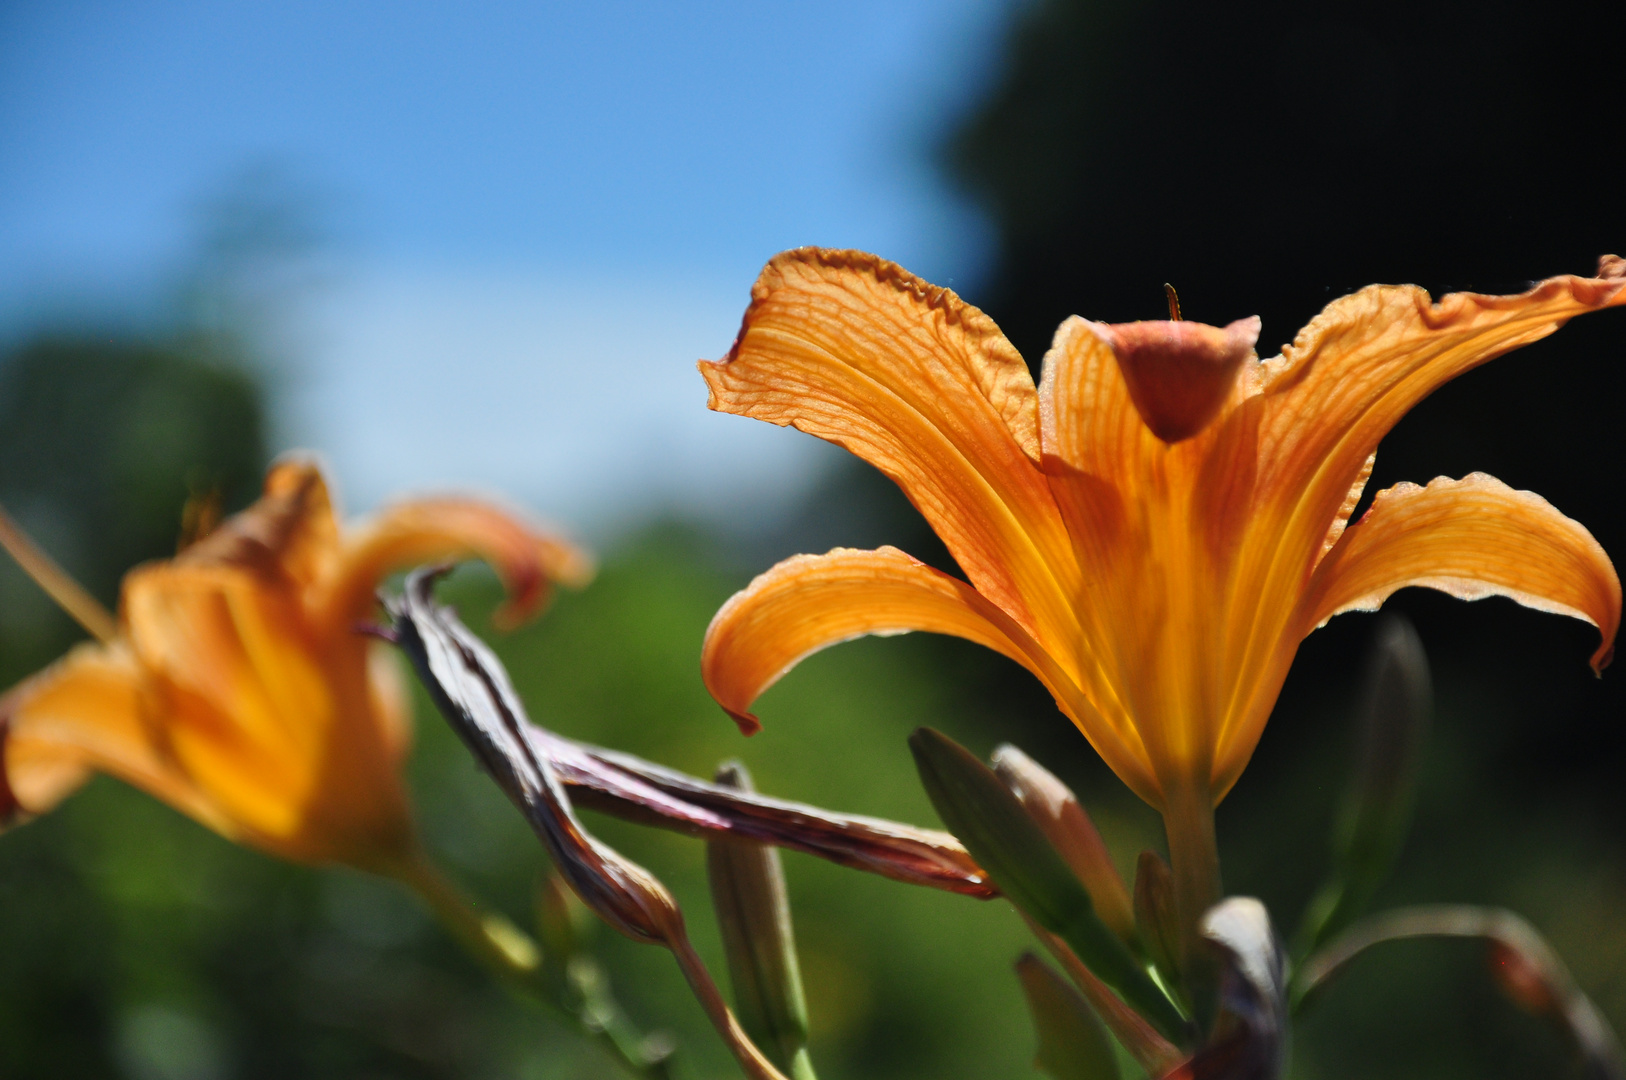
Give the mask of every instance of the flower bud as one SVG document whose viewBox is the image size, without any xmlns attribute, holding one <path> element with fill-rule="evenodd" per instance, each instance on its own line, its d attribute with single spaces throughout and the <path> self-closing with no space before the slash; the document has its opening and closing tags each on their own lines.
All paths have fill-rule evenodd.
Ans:
<svg viewBox="0 0 1626 1080">
<path fill-rule="evenodd" d="M 1340 811 L 1334 841 L 1335 866 L 1329 881 L 1312 900 L 1298 943 L 1301 957 L 1358 918 L 1387 877 L 1401 849 L 1409 825 L 1421 759 L 1431 721 L 1432 694 L 1428 661 L 1416 632 L 1404 618 L 1391 615 L 1379 624 L 1357 721 L 1354 766 Z"/>
<path fill-rule="evenodd" d="M 1134 916 L 1140 938 L 1149 956 L 1168 986 L 1179 986 L 1182 978 L 1181 951 L 1178 918 L 1171 870 L 1158 854 L 1145 849 L 1139 856 L 1134 895 Z"/>
<path fill-rule="evenodd" d="M 924 787 L 942 819 L 1013 904 L 1041 926 L 1062 938 L 1090 970 L 1115 990 L 1128 1003 L 1167 1034 L 1173 1035 L 1183 1028 L 1183 1020 L 1168 998 L 1158 989 L 1127 948 L 1097 915 L 1089 895 L 1015 796 L 993 772 L 968 751 L 936 731 L 920 727 L 909 740 Z"/>
<path fill-rule="evenodd" d="M 806 1055 L 808 1020 L 793 932 L 789 903 L 778 851 L 769 845 L 741 840 L 717 839 L 707 842 L 707 866 L 710 889 L 728 962 L 736 1013 L 750 1037 L 769 1054 L 780 1068 L 797 1074 Z M 741 763 L 729 762 L 718 768 L 715 783 L 747 791 L 752 790 L 749 774 Z"/>
<path fill-rule="evenodd" d="M 1072 791 L 1061 780 L 1012 744 L 1003 744 L 994 751 L 991 767 L 1015 795 L 1089 893 L 1098 915 L 1127 943 L 1135 938 L 1135 923 L 1129 895 L 1097 829 Z"/>
</svg>

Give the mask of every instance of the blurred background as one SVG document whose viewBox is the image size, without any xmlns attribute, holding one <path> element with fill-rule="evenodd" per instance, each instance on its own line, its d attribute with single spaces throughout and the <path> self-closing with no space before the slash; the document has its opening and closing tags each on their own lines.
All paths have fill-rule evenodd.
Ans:
<svg viewBox="0 0 1626 1080">
<path fill-rule="evenodd" d="M 798 433 L 708 412 L 693 361 L 725 353 L 762 261 L 798 243 L 873 249 L 986 307 L 1034 364 L 1062 317 L 1158 318 L 1171 280 L 1189 317 L 1215 323 L 1259 313 L 1268 354 L 1329 300 L 1371 280 L 1503 292 L 1626 248 L 1617 9 L 1602 4 L 1548 18 L 1517 2 L 1207 5 L 1073 0 L 819 5 L 147 3 L 10 1 L 0 18 L 0 502 L 105 602 L 133 563 L 172 553 L 186 498 L 211 491 L 242 507 L 274 453 L 299 445 L 324 453 L 352 512 L 425 487 L 499 491 L 591 540 L 605 560 L 600 580 L 528 629 L 495 640 L 538 722 L 698 773 L 738 755 L 766 792 L 931 825 L 903 739 L 919 723 L 940 727 L 981 753 L 1014 740 L 1076 786 L 1126 869 L 1160 832 L 1026 674 L 990 652 L 923 636 L 853 643 L 811 659 L 763 700 L 764 733 L 745 743 L 699 686 L 697 649 L 712 611 L 757 571 L 793 552 L 889 542 L 940 564 L 946 556 L 905 501 L 877 473 Z M 611 1066 L 549 1016 L 493 987 L 407 895 L 351 872 L 291 867 L 237 848 L 118 784 L 99 780 L 50 816 L 0 836 L 0 1075 L 188 1080 L 270 1077 L 601 1077 Z M 1413 618 L 1434 661 L 1439 710 L 1413 835 L 1381 902 L 1466 901 L 1514 906 L 1547 934 L 1617 1029 L 1626 1025 L 1626 675 L 1589 676 L 1592 629 L 1496 600 L 1470 605 L 1414 590 L 1390 602 Z M 1030 1076 L 1033 1042 L 1010 965 L 1028 941 L 1004 907 L 906 888 L 791 855 L 786 858 L 812 1012 L 814 1056 L 825 1078 Z M 1481 469 L 1546 497 L 1624 553 L 1626 431 L 1610 372 L 1626 358 L 1626 317 L 1589 317 L 1438 392 L 1385 441 L 1371 487 Z M 1567 1067 L 1561 1040 L 1498 996 L 1471 944 L 1394 945 L 1358 963 L 1298 1032 L 1295 1077 L 1551 1077 Z M 1219 814 L 1228 890 L 1262 896 L 1288 930 L 1322 874 L 1371 620 L 1351 614 L 1308 639 L 1253 765 Z M 413 777 L 430 841 L 463 884 L 523 924 L 543 858 L 523 825 L 434 716 L 422 711 Z M 678 1039 L 684 1077 L 733 1074 L 666 954 L 601 931 L 593 939 L 629 1012 Z M 0 676 L 7 685 L 60 655 L 77 632 L 10 563 L 0 565 Z M 719 961 L 697 843 L 593 818 L 591 825 L 674 886 L 708 958 Z M 495 585 L 471 570 L 451 586 L 477 628 Z"/>
</svg>

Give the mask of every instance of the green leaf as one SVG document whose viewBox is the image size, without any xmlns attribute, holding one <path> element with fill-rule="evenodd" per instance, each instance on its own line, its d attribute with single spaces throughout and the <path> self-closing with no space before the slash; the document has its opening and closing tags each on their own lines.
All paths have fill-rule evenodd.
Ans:
<svg viewBox="0 0 1626 1080">
<path fill-rule="evenodd" d="M 1031 953 L 1026 953 L 1017 961 L 1016 968 L 1039 1040 L 1035 1066 L 1054 1080 L 1119 1080 L 1120 1071 L 1110 1037 L 1099 1019 L 1079 992 L 1062 977 Z"/>
<path fill-rule="evenodd" d="M 1310 903 L 1299 930 L 1294 954 L 1302 958 L 1362 915 L 1390 873 L 1409 829 L 1420 763 L 1431 721 L 1432 693 L 1427 658 L 1416 632 L 1404 618 L 1391 614 L 1378 627 L 1357 724 L 1354 768 L 1341 806 L 1334 839 L 1334 866 L 1329 878 Z"/>
<path fill-rule="evenodd" d="M 990 875 L 1008 899 L 1041 926 L 1062 938 L 1095 975 L 1168 1036 L 1179 1042 L 1186 1026 L 1178 1010 L 1138 963 L 1124 943 L 1097 915 L 1088 893 L 1016 797 L 989 768 L 961 746 L 934 730 L 920 727 L 909 740 L 924 787 L 943 822 Z"/>
</svg>

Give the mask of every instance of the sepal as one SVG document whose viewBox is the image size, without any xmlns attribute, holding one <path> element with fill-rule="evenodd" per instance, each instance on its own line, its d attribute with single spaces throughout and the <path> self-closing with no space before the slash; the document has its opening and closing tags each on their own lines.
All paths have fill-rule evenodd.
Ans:
<svg viewBox="0 0 1626 1080">
<path fill-rule="evenodd" d="M 1136 961 L 1130 951 L 1097 914 L 1088 893 L 1017 798 L 992 771 L 967 750 L 933 729 L 919 728 L 908 740 L 926 792 L 943 820 L 1014 905 L 1044 929 L 1061 937 L 1090 970 L 1165 1034 L 1178 1041 L 1184 1035 L 1185 1019 Z"/>
</svg>

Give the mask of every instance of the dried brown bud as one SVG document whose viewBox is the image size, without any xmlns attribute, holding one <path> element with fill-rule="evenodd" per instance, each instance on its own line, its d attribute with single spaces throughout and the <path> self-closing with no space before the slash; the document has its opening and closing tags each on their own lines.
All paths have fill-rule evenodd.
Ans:
<svg viewBox="0 0 1626 1080">
<path fill-rule="evenodd" d="M 523 709 L 501 665 L 485 645 L 431 597 L 436 573 L 419 571 L 409 579 L 405 595 L 389 603 L 398 643 L 417 669 L 436 704 L 510 799 L 522 810 L 564 878 L 587 906 L 630 938 L 672 946 L 684 937 L 682 917 L 673 897 L 652 874 L 591 836 L 578 822 L 550 758 L 528 739 Z"/>
</svg>

